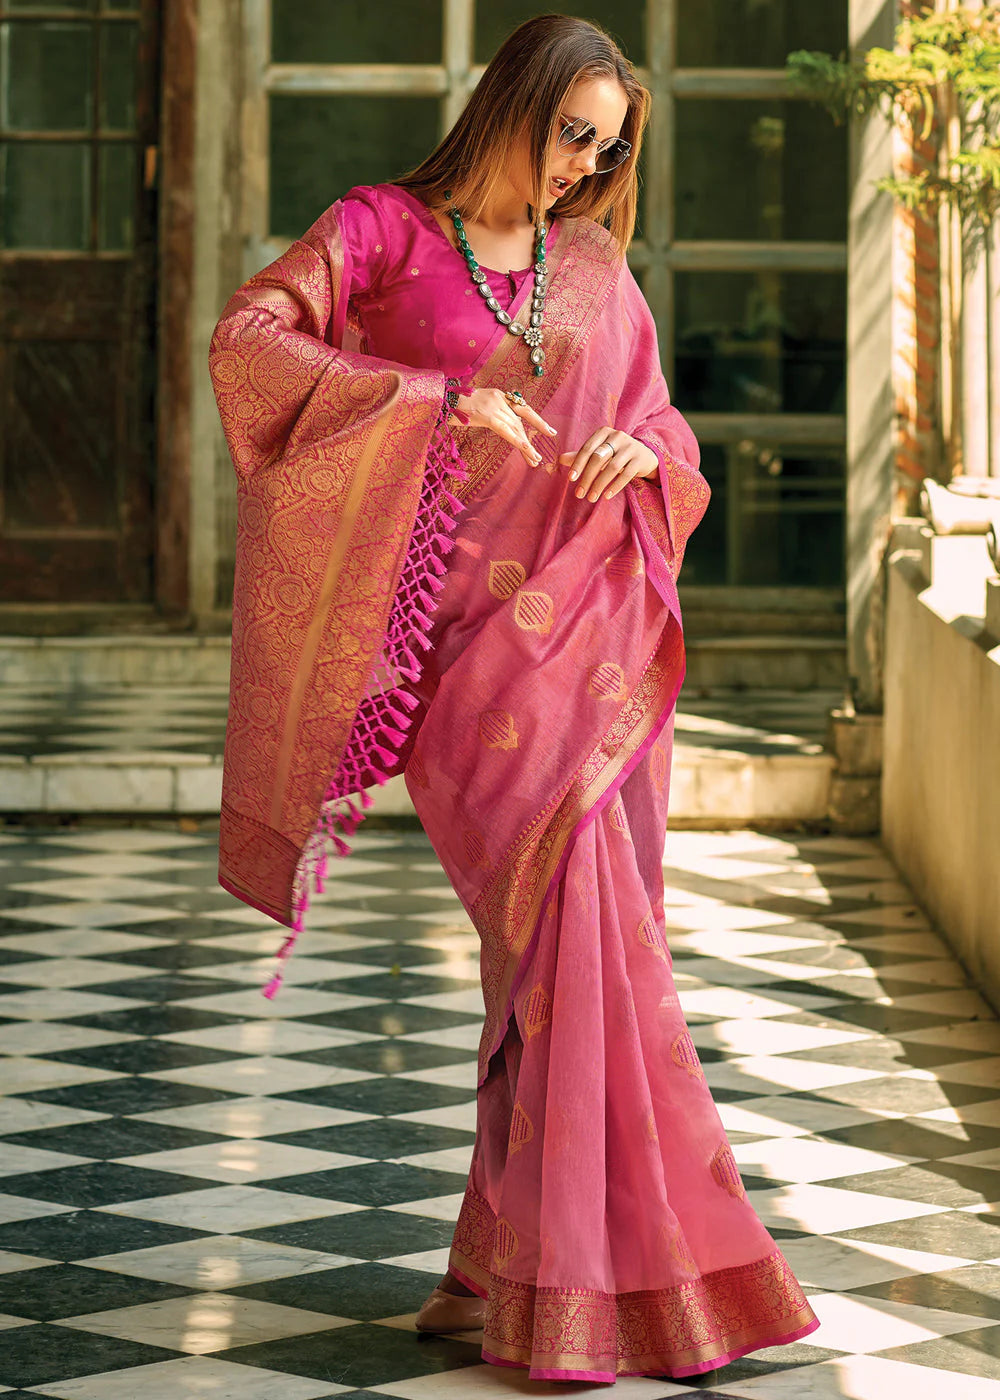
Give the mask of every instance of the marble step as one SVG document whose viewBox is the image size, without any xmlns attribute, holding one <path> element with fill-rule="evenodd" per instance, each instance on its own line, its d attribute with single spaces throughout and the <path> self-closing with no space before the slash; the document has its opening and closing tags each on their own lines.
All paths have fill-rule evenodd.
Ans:
<svg viewBox="0 0 1000 1400">
<path fill-rule="evenodd" d="M 85 636 L 0 636 L 0 685 L 228 685 L 231 639 L 226 635 L 159 634 L 142 632 Z M 846 672 L 846 653 L 843 637 L 739 634 L 703 637 L 687 635 L 687 686 L 811 689 L 842 687 Z"/>
<path fill-rule="evenodd" d="M 173 686 L 150 684 L 117 686 L 7 685 L 0 692 L 0 814 L 72 813 L 211 815 L 218 814 L 228 686 L 217 684 Z M 671 822 L 720 826 L 824 820 L 828 816 L 833 756 L 826 747 L 827 714 L 840 698 L 840 691 L 684 689 L 676 718 L 670 804 Z M 413 815 L 402 778 L 375 791 L 374 813 L 388 816 Z"/>
</svg>

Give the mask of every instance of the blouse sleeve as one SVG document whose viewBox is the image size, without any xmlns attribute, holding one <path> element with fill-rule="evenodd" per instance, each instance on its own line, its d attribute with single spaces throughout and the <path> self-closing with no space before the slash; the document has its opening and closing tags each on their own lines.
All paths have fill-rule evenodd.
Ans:
<svg viewBox="0 0 1000 1400">
<path fill-rule="evenodd" d="M 339 228 L 345 267 L 349 271 L 343 288 L 349 296 L 362 296 L 377 289 L 390 263 L 390 224 L 377 189 L 360 186 L 352 188 L 344 197 L 340 206 Z M 324 217 L 307 232 L 303 240 L 324 253 L 328 220 Z"/>
</svg>

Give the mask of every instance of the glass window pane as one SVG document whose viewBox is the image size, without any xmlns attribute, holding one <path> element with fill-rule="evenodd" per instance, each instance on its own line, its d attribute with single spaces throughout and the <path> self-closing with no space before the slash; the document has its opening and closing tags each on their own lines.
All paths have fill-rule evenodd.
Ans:
<svg viewBox="0 0 1000 1400">
<path fill-rule="evenodd" d="M 355 184 L 373 184 L 391 180 L 420 162 L 439 140 L 440 104 L 437 98 L 387 97 L 302 97 L 280 94 L 270 98 L 270 234 L 277 236 L 298 236 L 329 206 Z"/>
<path fill-rule="evenodd" d="M 12 528 L 57 531 L 67 529 L 120 528 L 117 454 L 115 448 L 117 391 L 121 380 L 113 359 L 115 346 L 107 341 L 17 341 L 6 346 L 10 391 L 9 414 L 4 423 L 5 466 L 5 524 Z"/>
<path fill-rule="evenodd" d="M 845 400 L 846 278 L 841 274 L 765 273 L 678 273 L 675 277 L 676 356 L 674 398 L 689 411 L 777 413 L 843 413 Z"/>
<path fill-rule="evenodd" d="M 488 63 L 504 40 L 519 24 L 541 13 L 557 13 L 574 15 L 595 22 L 610 33 L 631 61 L 638 64 L 644 62 L 644 26 L 645 4 L 640 0 L 594 0 L 582 7 L 578 5 L 541 5 L 530 0 L 495 0 L 491 3 L 480 0 L 476 5 L 475 42 L 475 59 L 477 63 Z"/>
<path fill-rule="evenodd" d="M 840 241 L 846 238 L 847 198 L 847 127 L 837 127 L 821 107 L 799 102 L 689 99 L 676 103 L 676 237 L 680 239 L 817 240 Z"/>
<path fill-rule="evenodd" d="M 799 48 L 823 49 L 838 54 L 847 48 L 848 0 L 677 0 L 677 63 L 681 67 L 783 67 L 787 53 Z"/>
<path fill-rule="evenodd" d="M 272 0 L 272 61 L 282 63 L 442 63 L 442 0 L 412 0 L 389 7 L 360 0 L 339 0 L 335 4 L 310 5 L 298 0 Z"/>
<path fill-rule="evenodd" d="M 90 148 L 84 144 L 21 142 L 0 146 L 0 243 L 9 248 L 48 250 L 82 250 L 88 247 L 90 206 L 89 192 Z"/>
<path fill-rule="evenodd" d="M 101 58 L 100 62 L 101 82 L 99 122 L 102 129 L 114 131 L 131 131 L 135 129 L 136 111 L 138 25 L 118 22 L 101 25 Z"/>
<path fill-rule="evenodd" d="M 689 584 L 840 587 L 844 581 L 845 464 L 842 449 L 783 449 L 779 443 L 745 440 L 728 445 L 702 444 L 702 469 L 713 491 L 709 509 L 687 547 L 683 575 Z"/>
<path fill-rule="evenodd" d="M 87 24 L 52 22 L 19 22 L 0 25 L 0 123 L 11 129 L 25 131 L 76 131 L 89 129 L 92 121 L 92 28 Z"/>
<path fill-rule="evenodd" d="M 98 246 L 101 251 L 126 251 L 134 246 L 135 215 L 138 192 L 137 165 L 138 153 L 136 147 L 130 144 L 106 144 L 99 148 Z"/>
</svg>

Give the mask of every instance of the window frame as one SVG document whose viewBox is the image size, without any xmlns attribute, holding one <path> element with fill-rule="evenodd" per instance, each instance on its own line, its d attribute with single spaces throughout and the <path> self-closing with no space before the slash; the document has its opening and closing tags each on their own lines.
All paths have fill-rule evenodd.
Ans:
<svg viewBox="0 0 1000 1400">
<path fill-rule="evenodd" d="M 803 100 L 790 90 L 784 70 L 760 68 L 680 68 L 676 66 L 677 0 L 645 0 L 646 63 L 636 66 L 638 75 L 654 96 L 645 142 L 646 165 L 644 234 L 629 250 L 629 265 L 639 275 L 656 324 L 664 371 L 669 385 L 674 379 L 674 277 L 677 272 L 801 272 L 848 273 L 848 246 L 846 241 L 677 240 L 674 223 L 674 145 L 677 101 L 766 99 Z M 268 105 L 272 93 L 306 96 L 385 95 L 439 97 L 442 134 L 454 123 L 485 68 L 474 61 L 475 0 L 442 0 L 442 61 L 438 64 L 276 64 L 270 62 L 270 0 L 243 0 L 246 43 L 244 126 L 245 171 L 242 212 L 247 276 L 284 251 L 287 242 L 269 236 Z M 785 449 L 847 447 L 846 414 L 691 413 L 686 415 L 698 439 L 707 445 L 726 445 L 748 437 Z M 725 597 L 725 610 L 781 611 L 785 586 L 689 585 L 685 595 L 697 607 Z M 845 589 L 795 584 L 816 596 L 818 616 L 838 618 L 834 604 L 843 598 Z M 728 531 L 727 579 L 738 556 L 738 544 Z M 830 633 L 843 629 L 841 617 Z"/>
</svg>

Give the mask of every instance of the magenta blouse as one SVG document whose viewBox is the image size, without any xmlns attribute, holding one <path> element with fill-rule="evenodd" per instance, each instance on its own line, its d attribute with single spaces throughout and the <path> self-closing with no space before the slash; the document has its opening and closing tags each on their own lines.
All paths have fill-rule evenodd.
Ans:
<svg viewBox="0 0 1000 1400">
<path fill-rule="evenodd" d="M 344 197 L 343 232 L 353 266 L 349 293 L 360 313 L 370 354 L 416 368 L 433 369 L 462 380 L 476 371 L 496 344 L 497 320 L 475 289 L 463 255 L 453 246 L 427 206 L 411 192 L 390 184 L 353 187 Z M 533 270 L 530 266 L 514 272 L 501 272 L 482 266 L 494 295 L 504 310 L 510 307 Z M 550 251 L 556 236 L 555 220 L 550 219 L 545 248 Z"/>
</svg>

